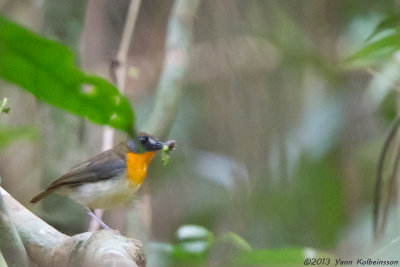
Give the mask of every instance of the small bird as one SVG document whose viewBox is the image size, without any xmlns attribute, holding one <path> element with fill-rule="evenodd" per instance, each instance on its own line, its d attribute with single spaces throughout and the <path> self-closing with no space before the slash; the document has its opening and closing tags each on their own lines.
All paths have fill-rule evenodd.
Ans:
<svg viewBox="0 0 400 267">
<path fill-rule="evenodd" d="M 140 134 L 135 138 L 121 143 L 108 150 L 103 152 L 98 155 L 71 168 L 68 172 L 57 179 L 46 189 L 33 198 L 29 203 L 35 203 L 52 193 L 65 195 L 87 208 L 89 215 L 95 218 L 106 229 L 110 229 L 102 220 L 95 215 L 94 209 L 109 209 L 122 204 L 132 198 L 137 190 L 140 188 L 146 176 L 148 166 L 156 151 L 163 149 L 172 150 L 175 148 L 175 140 L 170 140 L 164 143 L 158 141 L 154 138 L 145 134 Z"/>
</svg>

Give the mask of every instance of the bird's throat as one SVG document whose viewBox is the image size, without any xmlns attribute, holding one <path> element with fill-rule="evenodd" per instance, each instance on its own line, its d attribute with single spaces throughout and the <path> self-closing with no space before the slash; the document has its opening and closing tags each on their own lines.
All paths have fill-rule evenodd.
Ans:
<svg viewBox="0 0 400 267">
<path fill-rule="evenodd" d="M 153 157 L 155 153 L 153 150 L 152 152 L 140 153 L 130 153 L 132 152 L 127 153 L 127 176 L 132 186 L 141 185 L 146 177 L 147 171 L 148 166 Z"/>
</svg>

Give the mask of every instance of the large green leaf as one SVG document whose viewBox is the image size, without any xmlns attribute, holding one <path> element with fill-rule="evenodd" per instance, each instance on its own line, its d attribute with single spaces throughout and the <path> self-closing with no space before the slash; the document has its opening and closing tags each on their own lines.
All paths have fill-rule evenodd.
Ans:
<svg viewBox="0 0 400 267">
<path fill-rule="evenodd" d="M 102 78 L 84 73 L 74 66 L 74 58 L 69 49 L 56 42 L 45 39 L 12 22 L 0 17 L 0 77 L 9 82 L 13 83 L 30 92 L 38 98 L 51 104 L 81 116 L 86 117 L 96 123 L 109 125 L 132 134 L 134 126 L 134 117 L 128 99 L 120 94 L 114 86 Z"/>
</svg>

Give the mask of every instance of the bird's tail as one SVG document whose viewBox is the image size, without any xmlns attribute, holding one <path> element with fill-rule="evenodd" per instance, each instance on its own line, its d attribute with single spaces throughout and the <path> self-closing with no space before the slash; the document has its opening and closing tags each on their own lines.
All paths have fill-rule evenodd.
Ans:
<svg viewBox="0 0 400 267">
<path fill-rule="evenodd" d="M 39 201 L 43 198 L 47 196 L 52 193 L 52 192 L 48 190 L 45 190 L 43 191 L 38 194 L 33 198 L 32 199 L 31 201 L 30 199 L 30 203 L 34 203 L 33 204 Z"/>
</svg>

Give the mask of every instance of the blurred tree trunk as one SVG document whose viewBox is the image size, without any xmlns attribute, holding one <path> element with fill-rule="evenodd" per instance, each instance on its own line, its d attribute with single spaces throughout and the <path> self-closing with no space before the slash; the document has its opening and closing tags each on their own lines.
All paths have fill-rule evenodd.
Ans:
<svg viewBox="0 0 400 267">
<path fill-rule="evenodd" d="M 39 150 L 37 144 L 32 142 L 23 141 L 13 143 L 13 145 L 1 150 L 0 161 L 0 168 L 4 186 L 23 203 L 28 203 L 32 190 L 39 190 L 38 180 L 39 174 L 39 170 L 35 167 L 39 164 L 38 155 Z M 38 113 L 37 101 L 33 96 L 21 91 L 14 85 L 0 81 L 0 97 L 8 97 L 8 102 L 12 109 L 7 116 L 2 116 L 1 122 L 11 128 L 24 125 L 35 129 L 39 118 Z M 36 30 L 40 28 L 41 22 L 41 16 L 37 15 L 38 9 L 32 6 L 32 3 L 24 1 L 8 1 L 3 3 L 0 12 L 6 14 L 15 21 L 23 25 L 27 25 L 32 29 Z M 23 186 L 21 183 L 21 176 L 23 179 Z"/>
<path fill-rule="evenodd" d="M 90 131 L 91 126 L 83 119 L 52 106 L 38 102 L 38 108 L 40 120 L 40 149 L 39 153 L 40 165 L 41 188 L 47 186 L 71 167 L 93 155 L 99 152 L 99 148 L 91 146 L 98 138 L 95 131 Z M 51 36 L 55 37 L 76 53 L 78 49 L 80 33 L 83 23 L 83 16 L 86 5 L 86 1 L 74 0 L 53 0 L 45 2 L 42 8 L 43 12 L 41 32 L 47 36 Z M 41 204 L 45 212 L 42 216 L 46 221 L 55 226 L 63 232 L 70 233 L 82 232 L 85 228 L 87 221 L 84 209 L 78 208 L 76 204 L 70 201 L 65 201 L 65 198 L 55 195 L 48 199 L 44 199 Z M 85 218 L 84 220 L 78 218 Z"/>
</svg>

